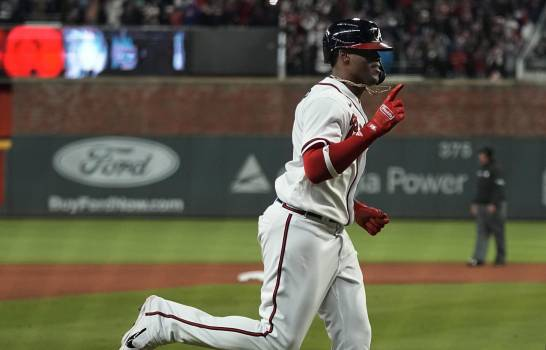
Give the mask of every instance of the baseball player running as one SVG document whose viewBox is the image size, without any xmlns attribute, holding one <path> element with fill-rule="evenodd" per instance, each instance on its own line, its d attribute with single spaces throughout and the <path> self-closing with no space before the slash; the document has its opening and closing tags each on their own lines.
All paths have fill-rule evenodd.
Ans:
<svg viewBox="0 0 546 350">
<path fill-rule="evenodd" d="M 376 139 L 389 131 L 404 118 L 404 106 L 396 97 L 403 85 L 397 85 L 389 94 L 371 119 L 367 119 L 360 102 L 361 94 L 371 86 L 382 83 L 385 76 L 378 51 L 393 49 L 382 41 L 380 30 L 373 21 L 351 19 L 334 23 L 326 31 L 323 41 L 325 62 L 332 64 L 332 74 L 313 86 L 296 108 L 292 136 L 294 158 L 285 165 L 286 171 L 276 179 L 275 188 L 278 197 L 259 218 L 258 239 L 261 248 L 264 267 L 264 279 L 261 291 L 260 320 L 237 316 L 216 317 L 197 309 L 152 295 L 143 304 L 135 324 L 122 338 L 121 349 L 153 349 L 159 345 L 176 342 L 222 349 L 288 350 L 299 349 L 316 313 L 323 319 L 334 350 L 370 349 L 371 329 L 367 311 L 363 277 L 355 249 L 344 227 L 355 221 L 372 235 L 376 234 L 390 221 L 386 213 L 354 200 L 355 190 L 365 168 L 367 149 Z"/>
</svg>

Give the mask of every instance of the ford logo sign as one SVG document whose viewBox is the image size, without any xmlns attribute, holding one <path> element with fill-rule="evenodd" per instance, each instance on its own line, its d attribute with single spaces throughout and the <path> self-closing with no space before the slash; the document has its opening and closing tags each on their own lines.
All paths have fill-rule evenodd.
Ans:
<svg viewBox="0 0 546 350">
<path fill-rule="evenodd" d="M 123 188 L 143 186 L 161 181 L 176 172 L 179 166 L 179 156 L 170 148 L 157 142 L 138 138 L 126 137 L 99 137 L 86 139 L 68 144 L 57 151 L 54 156 L 53 165 L 56 172 L 67 179 L 90 186 L 110 188 Z"/>
</svg>

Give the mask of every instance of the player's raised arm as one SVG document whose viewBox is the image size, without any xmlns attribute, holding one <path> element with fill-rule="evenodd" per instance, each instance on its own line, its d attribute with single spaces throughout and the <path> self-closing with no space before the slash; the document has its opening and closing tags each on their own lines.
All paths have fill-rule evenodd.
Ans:
<svg viewBox="0 0 546 350">
<path fill-rule="evenodd" d="M 389 93 L 370 121 L 363 126 L 358 133 L 341 142 L 319 147 L 309 149 L 303 156 L 305 172 L 310 181 L 314 183 L 319 183 L 340 174 L 378 138 L 387 133 L 405 118 L 405 111 L 403 103 L 397 96 L 404 85 L 398 83 Z"/>
</svg>

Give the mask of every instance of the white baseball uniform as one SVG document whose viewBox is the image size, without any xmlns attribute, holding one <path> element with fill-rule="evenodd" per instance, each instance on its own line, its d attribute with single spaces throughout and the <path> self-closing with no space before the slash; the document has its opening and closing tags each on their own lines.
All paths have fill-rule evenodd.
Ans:
<svg viewBox="0 0 546 350">
<path fill-rule="evenodd" d="M 264 269 L 264 280 L 261 290 L 260 321 L 238 316 L 215 317 L 197 309 L 157 297 L 146 308 L 141 321 L 158 343 L 176 342 L 201 345 L 222 349 L 290 350 L 299 349 L 316 313 L 324 320 L 327 332 L 336 350 L 370 349 L 371 330 L 367 312 L 363 278 L 355 249 L 344 227 L 354 221 L 353 202 L 356 188 L 365 166 L 365 152 L 342 173 L 336 174 L 325 150 L 326 163 L 333 178 L 314 185 L 305 176 L 302 155 L 311 145 L 337 143 L 358 131 L 368 121 L 359 100 L 345 85 L 329 76 L 314 86 L 296 108 L 292 139 L 294 148 L 293 159 L 286 164 L 286 172 L 277 179 L 275 185 L 278 198 L 259 218 L 258 240 L 261 246 Z M 132 344 L 138 347 L 139 329 L 135 329 L 136 337 Z"/>
</svg>

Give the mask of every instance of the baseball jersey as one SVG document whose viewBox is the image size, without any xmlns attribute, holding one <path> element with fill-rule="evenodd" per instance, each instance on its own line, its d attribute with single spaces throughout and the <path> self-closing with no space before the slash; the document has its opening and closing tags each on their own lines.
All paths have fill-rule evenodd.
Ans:
<svg viewBox="0 0 546 350">
<path fill-rule="evenodd" d="M 303 160 L 303 154 L 312 146 L 319 144 L 326 147 L 332 143 L 339 143 L 354 134 L 359 133 L 362 126 L 368 121 L 359 99 L 342 83 L 331 77 L 327 77 L 315 85 L 311 89 L 296 107 L 294 124 L 292 133 L 293 153 L 293 159 L 286 163 L 285 172 L 276 179 L 275 188 L 278 198 L 289 205 L 324 216 L 341 224 L 348 225 L 354 221 L 353 204 L 355 194 L 358 183 L 364 171 L 366 160 L 366 150 L 346 169 L 340 174 L 336 174 L 333 166 L 326 161 L 331 174 L 335 177 L 314 185 L 305 175 Z"/>
<path fill-rule="evenodd" d="M 493 161 L 488 164 L 481 166 L 477 173 L 476 193 L 473 202 L 479 204 L 487 204 L 492 203 L 497 205 L 505 200 L 505 181 L 498 166 Z"/>
</svg>

